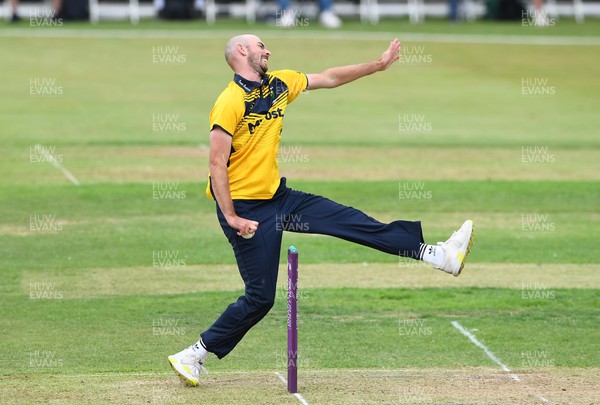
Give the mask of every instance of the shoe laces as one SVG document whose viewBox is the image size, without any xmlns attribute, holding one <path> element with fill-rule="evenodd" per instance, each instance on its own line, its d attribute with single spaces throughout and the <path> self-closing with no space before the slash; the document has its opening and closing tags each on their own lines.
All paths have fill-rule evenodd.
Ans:
<svg viewBox="0 0 600 405">
<path fill-rule="evenodd" d="M 439 242 L 436 244 L 443 247 L 449 244 L 454 238 L 459 236 L 459 234 L 460 230 L 458 231 L 454 231 L 452 235 L 451 235 L 449 239 L 444 242 Z"/>
<path fill-rule="evenodd" d="M 204 367 L 204 362 L 202 361 L 201 360 L 199 356 L 197 359 L 196 365 L 197 363 L 197 368 L 198 370 L 204 372 L 202 373 L 208 374 L 208 370 Z"/>
<path fill-rule="evenodd" d="M 203 361 L 201 356 L 197 356 L 193 354 L 189 354 L 186 359 L 186 362 L 182 361 L 182 363 L 186 364 L 192 367 L 197 372 L 193 373 L 197 376 L 199 376 L 201 370 L 204 374 L 208 374 L 207 370 L 204 366 L 204 361 Z"/>
<path fill-rule="evenodd" d="M 205 373 L 206 374 L 208 374 L 208 372 L 204 365 L 203 357 L 199 356 L 192 355 L 193 361 L 194 359 L 193 365 L 196 369 Z"/>
</svg>

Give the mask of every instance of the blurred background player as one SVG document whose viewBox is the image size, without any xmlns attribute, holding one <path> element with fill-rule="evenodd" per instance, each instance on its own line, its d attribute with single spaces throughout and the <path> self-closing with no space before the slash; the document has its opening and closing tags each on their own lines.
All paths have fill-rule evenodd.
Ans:
<svg viewBox="0 0 600 405">
<path fill-rule="evenodd" d="M 334 29 L 342 27 L 342 21 L 332 10 L 333 4 L 333 0 L 318 0 L 319 10 L 319 22 L 324 27 Z M 290 27 L 295 26 L 296 22 L 296 16 L 299 14 L 294 10 L 290 10 L 290 0 L 278 0 L 278 16 L 279 20 L 277 26 Z"/>
<path fill-rule="evenodd" d="M 548 26 L 549 24 L 549 20 L 543 6 L 543 0 L 533 0 L 534 8 L 535 8 L 534 13 L 534 24 L 541 27 Z"/>
<path fill-rule="evenodd" d="M 197 18 L 203 19 L 205 16 L 205 4 L 204 0 L 154 0 L 153 2 L 157 15 L 160 19 L 171 20 L 185 20 Z"/>
<path fill-rule="evenodd" d="M 19 0 L 10 0 L 11 14 L 9 21 L 12 22 L 17 22 L 21 20 L 20 15 L 19 17 L 18 12 Z"/>
</svg>

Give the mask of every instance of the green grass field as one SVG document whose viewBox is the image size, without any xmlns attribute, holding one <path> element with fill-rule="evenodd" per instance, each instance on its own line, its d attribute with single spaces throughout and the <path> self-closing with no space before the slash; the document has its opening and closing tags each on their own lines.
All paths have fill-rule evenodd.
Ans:
<svg viewBox="0 0 600 405">
<path fill-rule="evenodd" d="M 281 170 L 291 187 L 328 196 L 387 222 L 396 219 L 422 220 L 426 241 L 443 240 L 468 217 L 476 221 L 476 242 L 463 275 L 456 279 L 415 262 L 326 237 L 286 233 L 283 247 L 294 244 L 300 251 L 300 287 L 299 390 L 308 404 L 600 404 L 597 387 L 600 376 L 600 261 L 597 256 L 600 233 L 600 114 L 600 27 L 594 19 L 582 25 L 563 19 L 553 29 L 533 30 L 516 25 L 485 23 L 451 25 L 435 20 L 416 27 L 402 21 L 385 21 L 375 28 L 350 21 L 343 32 L 324 32 L 314 26 L 287 32 L 264 26 L 249 27 L 238 21 L 221 21 L 215 26 L 143 22 L 135 29 L 124 23 L 72 24 L 47 31 L 24 24 L 0 26 L 3 80 L 0 179 L 1 328 L 0 403 L 112 403 L 300 404 L 275 373 L 286 374 L 286 282 L 284 253 L 275 308 L 226 359 L 208 358 L 209 374 L 196 389 L 183 388 L 169 367 L 165 357 L 196 341 L 198 335 L 244 290 L 230 248 L 216 221 L 214 203 L 205 198 L 208 148 L 208 111 L 232 75 L 222 57 L 223 44 L 233 33 L 256 29 L 272 52 L 270 69 L 289 68 L 309 73 L 378 57 L 393 35 L 402 39 L 406 58 L 386 72 L 334 90 L 307 92 L 293 103 L 286 114 L 280 158 Z M 457 321 L 511 370 L 506 372 L 451 323 Z M 81 183 L 76 185 L 48 161 L 51 155 Z M 536 38 L 568 45 L 532 45 Z"/>
</svg>

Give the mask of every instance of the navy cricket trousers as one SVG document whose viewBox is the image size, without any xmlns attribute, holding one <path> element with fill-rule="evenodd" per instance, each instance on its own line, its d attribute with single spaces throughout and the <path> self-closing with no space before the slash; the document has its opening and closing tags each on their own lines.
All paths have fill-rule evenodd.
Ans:
<svg viewBox="0 0 600 405">
<path fill-rule="evenodd" d="M 291 189 L 286 186 L 286 179 L 282 178 L 281 183 L 273 198 L 269 200 L 235 200 L 234 205 L 237 215 L 258 222 L 259 226 L 253 238 L 245 239 L 237 235 L 237 231 L 229 226 L 217 204 L 217 214 L 220 224 L 234 251 L 240 274 L 245 284 L 245 294 L 229 306 L 207 331 L 201 334 L 202 340 L 207 349 L 221 358 L 225 356 L 240 342 L 244 335 L 268 313 L 275 301 L 278 271 L 283 231 L 329 235 L 347 240 L 391 254 L 416 258 L 423 239 L 420 222 L 396 221 L 386 224 L 382 223 L 351 207 L 344 206 L 323 197 Z"/>
</svg>

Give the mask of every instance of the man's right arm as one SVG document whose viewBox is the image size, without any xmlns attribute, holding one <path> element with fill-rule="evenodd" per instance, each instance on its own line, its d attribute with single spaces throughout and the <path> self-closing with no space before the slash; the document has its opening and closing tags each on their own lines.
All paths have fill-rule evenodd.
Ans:
<svg viewBox="0 0 600 405">
<path fill-rule="evenodd" d="M 258 227 L 258 222 L 239 217 L 235 211 L 231 195 L 229 181 L 227 164 L 230 154 L 232 142 L 232 137 L 225 131 L 216 125 L 210 132 L 210 162 L 209 164 L 211 183 L 214 196 L 226 220 L 230 226 L 238 231 L 238 235 L 250 234 L 255 232 Z"/>
</svg>

